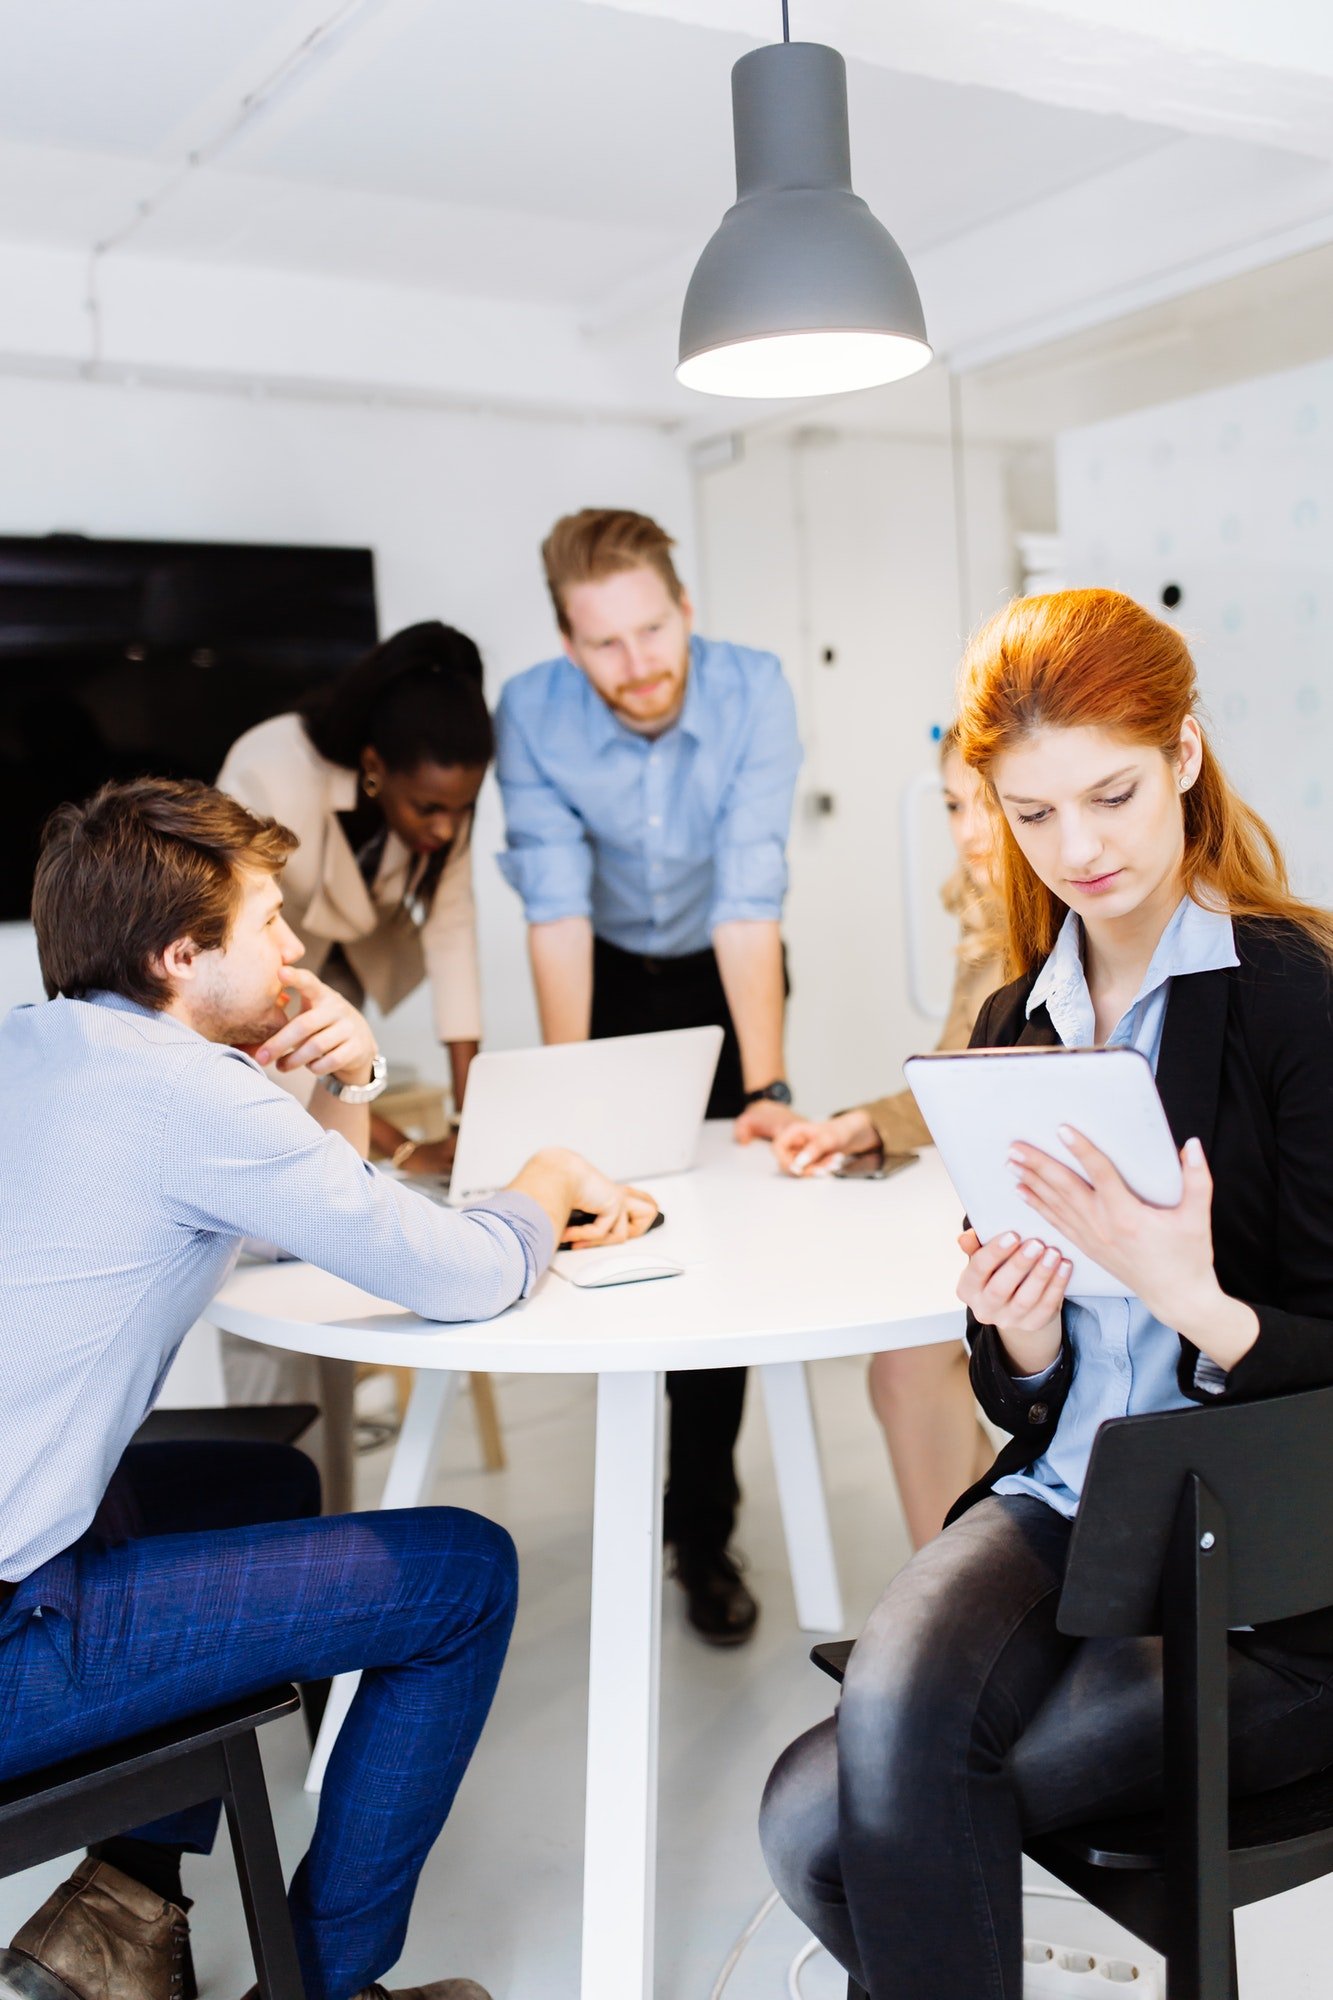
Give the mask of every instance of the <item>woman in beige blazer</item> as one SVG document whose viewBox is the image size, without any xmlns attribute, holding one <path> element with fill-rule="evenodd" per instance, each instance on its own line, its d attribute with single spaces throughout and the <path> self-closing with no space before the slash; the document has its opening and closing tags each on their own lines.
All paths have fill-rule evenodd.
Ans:
<svg viewBox="0 0 1333 2000">
<path fill-rule="evenodd" d="M 911 1539 L 916 1547 L 937 1534 L 954 1499 L 992 1464 L 995 1449 L 980 1425 L 968 1378 L 967 1355 L 961 1345 L 942 1343 L 873 1355 L 869 1372 L 870 1397 L 885 1433 Z M 941 744 L 941 789 L 960 865 L 941 890 L 941 900 L 959 924 L 953 993 L 939 1049 L 966 1049 L 983 1000 L 1003 983 L 1002 928 L 990 876 L 992 829 L 981 780 L 962 761 L 951 729 Z M 817 1123 L 793 1115 L 772 1135 L 775 1154 L 784 1171 L 800 1176 L 829 1171 L 835 1156 L 901 1152 L 933 1143 L 910 1091 L 904 1089 Z"/>
<path fill-rule="evenodd" d="M 449 1053 L 454 1103 L 460 1104 L 481 1027 L 470 839 L 473 808 L 494 748 L 479 654 L 472 640 L 437 621 L 412 626 L 383 642 L 296 712 L 281 714 L 251 729 L 231 747 L 217 783 L 253 810 L 274 816 L 297 833 L 299 844 L 283 871 L 284 915 L 306 945 L 306 965 L 359 1004 L 368 996 L 385 1014 L 428 978 L 438 1035 Z M 415 1147 L 381 1117 L 372 1119 L 373 1141 L 413 1172 L 446 1168 L 453 1141 Z"/>
</svg>

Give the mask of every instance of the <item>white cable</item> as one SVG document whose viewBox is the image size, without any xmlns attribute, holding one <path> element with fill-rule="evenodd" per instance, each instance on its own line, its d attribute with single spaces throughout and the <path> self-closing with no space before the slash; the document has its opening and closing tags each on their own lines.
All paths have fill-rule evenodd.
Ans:
<svg viewBox="0 0 1333 2000">
<path fill-rule="evenodd" d="M 186 184 L 197 170 L 210 164 L 316 60 L 325 59 L 367 11 L 380 9 L 386 0 L 342 0 L 330 15 L 313 27 L 241 101 L 220 127 L 167 172 L 151 192 L 137 201 L 128 217 L 92 245 L 87 264 L 85 309 L 89 318 L 89 365 L 94 372 L 101 367 L 103 348 L 103 322 L 100 271 L 102 261 L 112 250 L 120 248 Z"/>
<path fill-rule="evenodd" d="M 936 771 L 919 772 L 904 788 L 900 800 L 900 859 L 906 969 L 909 998 L 914 1009 L 928 1019 L 944 1021 L 949 1003 L 929 991 L 925 970 L 925 953 L 923 947 L 924 904 L 921 844 L 918 807 L 924 795 L 938 795 L 942 784 Z"/>
<path fill-rule="evenodd" d="M 807 1962 L 824 1949 L 819 1940 L 812 1937 L 801 1949 L 793 1960 L 788 1972 L 787 1991 L 790 2000 L 805 2000 L 800 1982 L 800 1974 Z"/>
<path fill-rule="evenodd" d="M 787 1981 L 788 2000 L 806 2000 L 800 1981 L 800 1975 L 806 1964 L 824 1949 L 820 1941 L 812 1937 L 799 1951 L 788 1970 Z M 1037 1897 L 1081 1903 L 1086 1900 L 1075 1891 L 1059 1885 L 1030 1885 L 1023 1888 L 1024 1897 Z"/>
<path fill-rule="evenodd" d="M 730 1949 L 709 1995 L 709 2000 L 721 2000 L 725 1989 L 750 1942 L 781 1899 L 778 1892 L 772 1891 L 749 1919 Z M 799 1951 L 789 1967 L 787 1978 L 788 2000 L 805 2000 L 799 1980 L 804 1966 L 824 1948 L 813 1936 Z M 1083 1903 L 1084 1898 L 1068 1888 L 1057 1885 L 1024 1885 L 1023 1896 Z"/>
<path fill-rule="evenodd" d="M 748 1921 L 729 1952 L 709 1996 L 709 2000 L 721 2000 L 724 1990 L 749 1943 L 780 1900 L 778 1893 L 775 1889 L 765 1899 Z"/>
</svg>

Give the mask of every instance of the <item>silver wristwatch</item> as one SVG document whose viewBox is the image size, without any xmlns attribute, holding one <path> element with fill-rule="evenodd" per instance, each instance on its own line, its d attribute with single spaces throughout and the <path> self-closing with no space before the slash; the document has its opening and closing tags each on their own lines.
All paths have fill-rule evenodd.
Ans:
<svg viewBox="0 0 1333 2000">
<path fill-rule="evenodd" d="M 367 1104 L 379 1097 L 386 1087 L 387 1077 L 387 1063 L 384 1054 L 377 1052 L 372 1063 L 371 1080 L 365 1085 L 342 1084 L 332 1075 L 324 1076 L 320 1080 L 326 1090 L 334 1097 L 343 1103 L 351 1105 Z"/>
</svg>

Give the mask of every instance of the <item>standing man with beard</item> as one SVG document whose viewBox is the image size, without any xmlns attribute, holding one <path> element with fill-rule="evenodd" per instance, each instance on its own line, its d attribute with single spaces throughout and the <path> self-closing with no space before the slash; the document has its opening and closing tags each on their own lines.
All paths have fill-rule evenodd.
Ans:
<svg viewBox="0 0 1333 2000">
<path fill-rule="evenodd" d="M 549 1043 L 719 1023 L 726 1034 L 707 1115 L 746 1119 L 738 1137 L 772 1136 L 791 1115 L 783 1049 L 786 975 L 779 924 L 787 879 L 785 848 L 800 754 L 793 699 L 775 656 L 693 634 L 693 608 L 673 565 L 671 538 L 652 519 L 626 510 L 586 509 L 557 521 L 541 551 L 565 652 L 508 681 L 499 703 L 497 769 L 508 826 L 501 870 L 523 898 L 542 1033 Z M 732 1457 L 745 1394 L 743 1369 L 669 1374 L 672 1414 L 665 1528 L 693 1627 L 712 1644 L 738 1644 L 753 1632 L 758 1608 L 727 1548 L 739 1496 Z"/>
</svg>

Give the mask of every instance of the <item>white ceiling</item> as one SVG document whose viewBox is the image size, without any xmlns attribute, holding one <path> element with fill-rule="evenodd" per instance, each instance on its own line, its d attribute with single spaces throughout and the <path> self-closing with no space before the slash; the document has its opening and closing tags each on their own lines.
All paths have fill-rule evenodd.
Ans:
<svg viewBox="0 0 1333 2000">
<path fill-rule="evenodd" d="M 134 235 L 135 254 L 249 263 L 505 298 L 588 304 L 644 269 L 703 246 L 733 195 L 729 69 L 752 41 L 691 25 L 615 13 L 574 0 L 491 0 L 471 7 L 435 0 L 324 85 L 292 91 L 183 185 Z M 121 227 L 184 154 L 184 139 L 226 75 L 262 77 L 276 22 L 289 18 L 295 43 L 304 9 L 248 0 L 205 6 L 158 0 L 44 0 L 40 10 L 11 0 L 0 9 L 7 58 L 0 79 L 0 238 L 84 247 Z M 912 255 L 1169 143 L 1172 133 L 1116 116 L 1098 116 L 852 63 L 849 80 L 856 186 Z"/>
<path fill-rule="evenodd" d="M 733 196 L 728 72 L 735 60 L 777 25 L 778 0 L 184 0 L 0 0 L 0 361 L 82 360 L 95 323 L 98 360 L 191 367 L 290 373 L 294 354 L 310 376 L 451 393 L 539 397 L 678 420 L 701 405 L 671 383 L 671 327 L 690 265 Z M 1268 0 L 1275 48 L 1205 44 L 1218 10 L 1201 0 L 1125 0 L 1075 0 L 820 0 L 793 0 L 793 29 L 848 50 L 854 183 L 914 261 L 937 344 L 1033 341 L 1060 313 L 1108 318 L 1127 286 L 1180 287 L 1198 259 L 1276 254 L 1283 229 L 1333 235 L 1333 169 L 1319 149 L 1330 37 L 1309 36 L 1310 73 L 1292 71 L 1291 12 L 1315 0 Z M 100 310 L 84 309 L 90 270 Z"/>
</svg>

